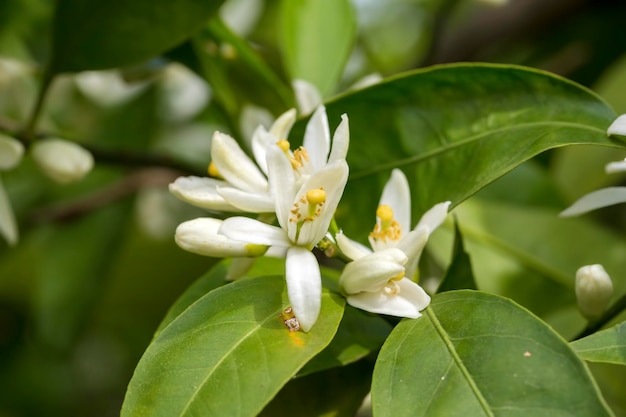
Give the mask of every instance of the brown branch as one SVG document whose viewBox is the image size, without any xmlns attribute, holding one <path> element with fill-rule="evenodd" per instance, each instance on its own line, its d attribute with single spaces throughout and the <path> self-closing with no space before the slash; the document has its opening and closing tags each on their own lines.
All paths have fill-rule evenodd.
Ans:
<svg viewBox="0 0 626 417">
<path fill-rule="evenodd" d="M 26 223 L 33 225 L 44 223 L 69 221 L 95 210 L 120 200 L 144 188 L 151 187 L 164 187 L 175 179 L 180 174 L 176 171 L 163 168 L 149 168 L 135 171 L 115 183 L 106 186 L 89 194 L 70 201 L 63 202 L 34 210 L 27 217 Z"/>
</svg>

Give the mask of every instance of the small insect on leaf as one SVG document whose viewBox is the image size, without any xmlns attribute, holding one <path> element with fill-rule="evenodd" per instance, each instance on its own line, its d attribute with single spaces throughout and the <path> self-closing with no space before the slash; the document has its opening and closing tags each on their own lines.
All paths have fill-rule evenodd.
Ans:
<svg viewBox="0 0 626 417">
<path fill-rule="evenodd" d="M 300 330 L 300 326 L 298 321 L 293 312 L 292 308 L 289 307 L 279 314 L 279 317 L 290 332 L 295 332 Z"/>
</svg>

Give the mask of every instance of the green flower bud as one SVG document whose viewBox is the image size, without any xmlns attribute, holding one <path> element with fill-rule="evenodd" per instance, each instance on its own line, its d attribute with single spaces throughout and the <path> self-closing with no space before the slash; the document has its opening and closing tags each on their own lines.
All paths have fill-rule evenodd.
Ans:
<svg viewBox="0 0 626 417">
<path fill-rule="evenodd" d="M 17 140 L 2 134 L 0 134 L 0 171 L 4 171 L 13 169 L 18 165 L 21 160 L 24 150 L 23 145 Z"/>
</svg>

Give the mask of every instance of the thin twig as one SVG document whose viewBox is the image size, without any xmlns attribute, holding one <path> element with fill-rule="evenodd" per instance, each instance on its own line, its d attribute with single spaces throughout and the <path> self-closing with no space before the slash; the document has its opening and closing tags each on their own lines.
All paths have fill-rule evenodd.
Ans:
<svg viewBox="0 0 626 417">
<path fill-rule="evenodd" d="M 576 340 L 590 335 L 594 333 L 603 327 L 626 309 L 626 293 L 621 298 L 616 301 L 600 318 L 596 320 L 589 323 L 586 328 L 581 331 L 573 340 Z"/>
</svg>

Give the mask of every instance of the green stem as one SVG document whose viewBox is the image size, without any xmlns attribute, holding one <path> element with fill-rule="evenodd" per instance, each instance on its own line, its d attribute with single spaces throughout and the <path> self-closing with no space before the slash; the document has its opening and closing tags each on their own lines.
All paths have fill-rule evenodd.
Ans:
<svg viewBox="0 0 626 417">
<path fill-rule="evenodd" d="M 603 327 L 609 322 L 626 309 L 626 293 L 621 298 L 616 301 L 601 317 L 596 320 L 589 322 L 586 328 L 581 331 L 573 340 L 576 340 L 590 335 L 594 333 Z"/>
<path fill-rule="evenodd" d="M 36 139 L 35 130 L 37 122 L 42 112 L 43 106 L 54 77 L 50 71 L 46 69 L 42 80 L 42 84 L 37 96 L 33 110 L 28 120 L 22 136 L 25 141 L 30 142 Z"/>
</svg>

